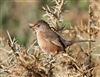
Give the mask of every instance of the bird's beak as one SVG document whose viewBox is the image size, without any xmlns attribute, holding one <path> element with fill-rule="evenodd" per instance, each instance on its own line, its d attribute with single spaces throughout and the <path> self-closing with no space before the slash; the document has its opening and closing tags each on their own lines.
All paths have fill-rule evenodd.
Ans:
<svg viewBox="0 0 100 77">
<path fill-rule="evenodd" d="M 29 26 L 29 28 L 33 28 L 34 26 L 35 25 L 30 23 Z"/>
</svg>

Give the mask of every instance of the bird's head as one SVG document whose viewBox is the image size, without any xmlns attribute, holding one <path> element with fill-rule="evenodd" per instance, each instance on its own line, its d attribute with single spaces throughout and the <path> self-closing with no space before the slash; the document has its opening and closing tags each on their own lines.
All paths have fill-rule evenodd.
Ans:
<svg viewBox="0 0 100 77">
<path fill-rule="evenodd" d="M 38 21 L 34 24 L 29 24 L 29 27 L 36 31 L 44 31 L 50 29 L 50 28 L 49 24 L 45 21 L 44 20 L 40 20 Z"/>
</svg>

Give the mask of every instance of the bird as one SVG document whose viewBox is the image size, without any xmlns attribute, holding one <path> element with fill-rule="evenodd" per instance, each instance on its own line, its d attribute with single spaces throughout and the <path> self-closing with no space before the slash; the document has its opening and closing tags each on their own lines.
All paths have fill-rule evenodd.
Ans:
<svg viewBox="0 0 100 77">
<path fill-rule="evenodd" d="M 76 42 L 84 42 L 84 40 L 82 41 L 70 41 L 66 40 L 59 35 L 58 33 L 51 29 L 50 25 L 44 20 L 40 20 L 35 23 L 36 24 L 30 23 L 29 26 L 32 30 L 35 30 L 37 39 L 37 41 L 41 50 L 45 52 L 56 53 L 58 53 L 62 51 L 62 52 L 66 52 L 66 50 L 65 49 L 70 46 Z"/>
</svg>

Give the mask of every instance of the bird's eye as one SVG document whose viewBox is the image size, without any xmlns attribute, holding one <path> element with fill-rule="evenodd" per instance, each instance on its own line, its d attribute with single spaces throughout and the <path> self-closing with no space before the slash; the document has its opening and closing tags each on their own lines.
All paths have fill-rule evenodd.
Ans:
<svg viewBox="0 0 100 77">
<path fill-rule="evenodd" d="M 37 25 L 38 28 L 40 25 Z"/>
</svg>

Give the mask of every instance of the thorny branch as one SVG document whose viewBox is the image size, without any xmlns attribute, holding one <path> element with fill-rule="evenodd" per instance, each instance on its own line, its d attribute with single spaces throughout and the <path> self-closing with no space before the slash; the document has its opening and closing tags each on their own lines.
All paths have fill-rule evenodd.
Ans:
<svg viewBox="0 0 100 77">
<path fill-rule="evenodd" d="M 55 3 L 54 7 L 53 5 L 51 9 L 47 4 L 44 8 L 43 6 L 42 8 L 45 12 L 45 15 L 44 13 L 43 17 L 47 17 L 48 23 L 50 20 L 51 22 L 50 21 L 51 24 L 51 25 L 57 29 L 59 29 L 59 22 L 62 22 L 61 13 L 62 13 L 62 9 L 64 4 L 64 0 L 53 0 L 54 4 Z"/>
</svg>

